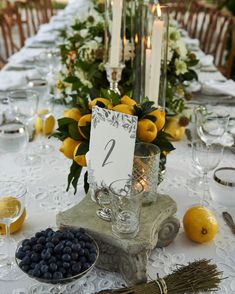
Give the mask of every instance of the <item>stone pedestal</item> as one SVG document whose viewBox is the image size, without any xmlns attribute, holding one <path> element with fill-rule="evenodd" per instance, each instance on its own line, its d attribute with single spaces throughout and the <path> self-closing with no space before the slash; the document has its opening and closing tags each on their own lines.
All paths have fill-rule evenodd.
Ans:
<svg viewBox="0 0 235 294">
<path fill-rule="evenodd" d="M 173 216 L 177 209 L 175 201 L 166 195 L 160 195 L 155 203 L 149 206 L 143 206 L 141 210 L 140 230 L 137 236 L 133 239 L 120 239 L 112 234 L 111 223 L 102 220 L 96 216 L 97 204 L 92 201 L 87 195 L 79 204 L 68 210 L 57 215 L 57 225 L 61 227 L 80 227 L 85 228 L 90 235 L 94 237 L 98 244 L 100 250 L 100 254 L 97 265 L 99 267 L 106 270 L 120 272 L 128 285 L 131 285 L 146 282 L 147 280 L 146 268 L 148 259 L 151 252 L 155 247 L 165 247 L 174 240 L 179 230 L 179 220 Z"/>
</svg>

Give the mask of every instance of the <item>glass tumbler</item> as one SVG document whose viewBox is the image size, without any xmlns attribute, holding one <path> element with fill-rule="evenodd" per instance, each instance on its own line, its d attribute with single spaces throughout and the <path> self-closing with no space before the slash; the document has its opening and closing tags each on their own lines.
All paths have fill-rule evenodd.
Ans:
<svg viewBox="0 0 235 294">
<path fill-rule="evenodd" d="M 143 199 L 143 204 L 148 205 L 156 201 L 157 199 L 158 175 L 159 171 L 160 155 L 160 149 L 156 145 L 149 143 L 137 143 L 135 146 L 134 159 L 132 176 L 142 184 L 144 188 Z"/>
<path fill-rule="evenodd" d="M 143 185 L 135 180 L 129 179 L 123 179 L 112 182 L 109 187 L 109 191 L 111 199 L 111 203 L 112 215 L 111 217 L 112 221 L 112 230 L 113 234 L 120 238 L 128 239 L 129 238 L 135 238 L 139 231 L 140 217 L 140 211 L 142 204 L 142 197 L 144 188 Z"/>
</svg>

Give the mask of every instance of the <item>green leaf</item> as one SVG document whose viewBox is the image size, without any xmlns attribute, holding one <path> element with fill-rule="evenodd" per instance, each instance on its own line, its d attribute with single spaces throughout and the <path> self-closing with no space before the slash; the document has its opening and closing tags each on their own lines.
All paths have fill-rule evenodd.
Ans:
<svg viewBox="0 0 235 294">
<path fill-rule="evenodd" d="M 76 123 L 71 123 L 73 124 L 69 124 L 68 129 L 69 134 L 72 139 L 80 141 L 84 139 L 79 132 L 78 128 L 78 124 Z"/>
<path fill-rule="evenodd" d="M 85 155 L 89 150 L 89 143 L 87 141 L 83 141 L 79 146 L 77 150 L 75 155 L 77 156 L 81 155 Z"/>
<path fill-rule="evenodd" d="M 64 126 L 69 126 L 67 125 L 77 123 L 74 119 L 65 117 L 63 118 L 58 119 L 58 123 L 59 129 Z"/>
<path fill-rule="evenodd" d="M 88 171 L 86 171 L 84 175 L 84 189 L 86 194 L 87 194 L 89 189 L 88 176 Z"/>
<path fill-rule="evenodd" d="M 74 194 L 76 194 L 77 190 L 77 185 L 80 175 L 81 175 L 82 167 L 79 165 L 74 161 L 73 162 L 70 168 L 70 172 L 68 176 L 68 183 L 66 191 L 68 191 L 70 187 L 71 184 L 71 182 L 74 188 Z"/>
<path fill-rule="evenodd" d="M 90 137 L 90 134 L 91 124 L 89 123 L 88 122 L 86 126 L 81 126 L 79 127 L 81 131 L 82 135 L 83 133 L 85 137 L 88 138 Z"/>
<path fill-rule="evenodd" d="M 60 141 L 64 141 L 68 136 L 67 136 L 64 134 L 60 132 L 54 132 L 52 135 L 51 134 L 49 138 L 53 137 L 59 139 Z"/>
</svg>

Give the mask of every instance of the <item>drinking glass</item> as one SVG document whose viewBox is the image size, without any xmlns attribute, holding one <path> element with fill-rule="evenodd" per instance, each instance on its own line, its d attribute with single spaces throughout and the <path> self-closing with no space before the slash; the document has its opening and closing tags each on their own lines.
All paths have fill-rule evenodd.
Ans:
<svg viewBox="0 0 235 294">
<path fill-rule="evenodd" d="M 7 120 L 5 119 L 1 122 L 0 127 L 0 150 L 4 152 L 17 152 L 23 149 L 27 146 L 28 142 L 28 132 L 27 128 L 24 124 L 19 121 L 15 120 Z"/>
<path fill-rule="evenodd" d="M 160 151 L 159 147 L 153 144 L 149 143 L 136 143 L 135 148 L 134 157 L 133 170 L 132 174 L 134 178 L 138 180 L 144 187 L 143 200 L 143 204 L 149 205 L 157 200 L 157 192 L 159 172 L 160 155 Z"/>
<path fill-rule="evenodd" d="M 209 172 L 215 169 L 218 165 L 222 157 L 223 153 L 223 146 L 219 144 L 212 144 L 208 145 L 204 142 L 200 140 L 195 140 L 197 141 L 192 142 L 192 156 L 194 165 L 200 170 L 203 176 L 202 181 L 202 204 L 209 206 L 212 198 L 209 191 L 208 182 L 208 172 Z"/>
<path fill-rule="evenodd" d="M 52 113 L 54 108 L 53 97 L 53 96 L 48 94 L 48 95 L 43 98 L 39 100 L 39 104 L 37 116 L 35 125 L 36 131 L 37 137 L 38 135 L 39 146 L 39 150 L 40 154 L 47 154 L 54 150 L 54 148 L 48 141 L 48 137 L 52 132 L 54 128 L 55 124 L 55 119 Z"/>
<path fill-rule="evenodd" d="M 18 182 L 12 181 L 0 181 L 0 223 L 5 225 L 6 234 L 5 239 L 5 248 L 7 255 L 6 262 L 1 262 L 0 269 L 0 280 L 16 280 L 22 276 L 15 263 L 14 259 L 11 255 L 10 227 L 10 225 L 18 219 L 22 214 L 24 210 L 25 204 L 25 196 L 27 191 L 24 185 Z"/>
<path fill-rule="evenodd" d="M 144 188 L 142 184 L 134 179 L 121 179 L 111 183 L 109 187 L 110 197 L 111 195 L 112 217 L 112 231 L 115 236 L 122 238 L 135 238 L 139 231 L 140 217 L 140 211 L 142 204 L 142 199 Z"/>
<path fill-rule="evenodd" d="M 202 141 L 209 145 L 217 142 L 217 140 L 221 138 L 223 136 L 227 129 L 229 121 L 230 116 L 229 113 L 222 111 L 212 110 L 214 111 L 210 110 L 202 106 L 200 106 L 195 109 L 195 111 L 196 127 L 198 135 Z"/>
<path fill-rule="evenodd" d="M 10 92 L 8 96 L 9 100 L 9 106 L 12 112 L 16 119 L 24 123 L 27 127 L 29 135 L 29 139 L 33 139 L 34 135 L 34 122 L 37 114 L 39 97 L 37 92 L 27 89 L 23 90 L 19 90 Z M 40 162 L 40 157 L 34 153 L 30 153 L 27 151 L 23 156 L 18 158 L 17 161 L 20 165 L 29 165 L 36 164 Z"/>
</svg>

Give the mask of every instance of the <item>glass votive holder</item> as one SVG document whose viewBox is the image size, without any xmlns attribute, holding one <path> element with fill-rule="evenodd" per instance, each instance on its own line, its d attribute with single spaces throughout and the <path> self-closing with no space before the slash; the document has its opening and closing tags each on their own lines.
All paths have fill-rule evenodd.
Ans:
<svg viewBox="0 0 235 294">
<path fill-rule="evenodd" d="M 160 151 L 159 147 L 153 144 L 149 143 L 136 143 L 135 148 L 134 158 L 133 169 L 132 175 L 135 180 L 142 184 L 144 188 L 143 197 L 143 205 L 149 205 L 157 200 L 157 196 L 158 178 L 160 158 Z"/>
<path fill-rule="evenodd" d="M 213 176 L 213 180 L 210 183 L 210 190 L 212 198 L 214 201 L 224 206 L 231 207 L 235 207 L 235 168 L 233 167 L 222 167 L 217 169 L 216 169 Z"/>
<path fill-rule="evenodd" d="M 142 197 L 144 188 L 142 184 L 137 182 L 136 180 L 128 179 L 123 179 L 112 182 L 110 185 L 109 188 L 111 198 L 112 216 L 111 215 L 112 223 L 112 230 L 113 234 L 121 238 L 127 239 L 136 237 L 139 231 L 140 219 L 140 211 L 142 203 Z"/>
</svg>

